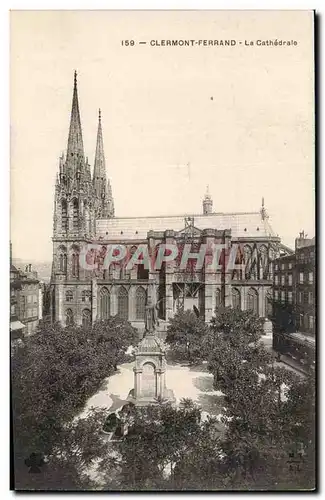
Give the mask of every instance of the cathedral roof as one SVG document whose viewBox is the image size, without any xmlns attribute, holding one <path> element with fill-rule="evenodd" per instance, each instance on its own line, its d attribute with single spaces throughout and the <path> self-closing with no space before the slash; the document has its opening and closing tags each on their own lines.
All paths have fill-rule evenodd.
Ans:
<svg viewBox="0 0 325 500">
<path fill-rule="evenodd" d="M 252 237 L 257 238 L 276 237 L 269 223 L 268 218 L 262 217 L 261 212 L 244 213 L 218 213 L 190 215 L 189 214 L 170 216 L 128 217 L 118 217 L 96 221 L 96 236 L 109 240 L 142 240 L 147 238 L 147 234 L 150 230 L 157 231 L 163 231 L 167 230 L 182 231 L 185 227 L 185 218 L 190 217 L 194 219 L 193 222 L 194 227 L 200 230 L 207 229 L 212 229 L 221 230 L 230 229 L 232 238 L 243 237 L 241 238 Z"/>
</svg>

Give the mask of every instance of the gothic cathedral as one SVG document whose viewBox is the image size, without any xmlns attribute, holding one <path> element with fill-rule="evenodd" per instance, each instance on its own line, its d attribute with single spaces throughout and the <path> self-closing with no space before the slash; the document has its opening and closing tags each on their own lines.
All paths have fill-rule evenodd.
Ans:
<svg viewBox="0 0 325 500">
<path fill-rule="evenodd" d="M 75 72 L 69 133 L 66 154 L 59 158 L 59 170 L 55 186 L 53 236 L 53 255 L 51 285 L 51 311 L 52 321 L 67 325 L 73 324 L 86 326 L 99 319 L 105 319 L 117 314 L 142 330 L 144 326 L 144 312 L 148 290 L 153 288 L 156 294 L 161 328 L 165 329 L 169 319 L 179 310 L 193 309 L 209 322 L 217 306 L 221 305 L 251 309 L 259 316 L 267 319 L 271 312 L 272 267 L 270 262 L 280 254 L 280 250 L 288 251 L 273 232 L 263 202 L 260 210 L 256 212 L 229 213 L 213 212 L 213 201 L 208 191 L 203 198 L 202 214 L 152 217 L 115 217 L 111 185 L 106 173 L 101 117 L 99 113 L 96 149 L 93 174 L 84 152 L 77 86 L 77 76 Z M 131 255 L 138 245 L 146 244 L 153 253 L 159 244 L 171 244 L 181 248 L 190 243 L 193 252 L 203 244 L 208 245 L 223 244 L 227 253 L 236 244 L 236 261 L 243 264 L 243 271 L 221 269 L 196 271 L 193 267 L 182 270 L 178 259 L 158 270 L 153 269 L 147 270 L 141 265 L 129 270 L 121 263 L 112 265 L 106 270 L 99 264 L 95 270 L 89 270 L 80 264 L 80 253 L 85 246 L 95 242 L 106 247 L 112 244 L 123 244 Z"/>
</svg>

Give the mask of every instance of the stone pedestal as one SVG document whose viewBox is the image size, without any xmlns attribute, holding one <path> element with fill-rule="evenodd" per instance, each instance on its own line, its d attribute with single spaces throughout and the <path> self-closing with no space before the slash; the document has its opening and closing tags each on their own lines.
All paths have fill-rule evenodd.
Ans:
<svg viewBox="0 0 325 500">
<path fill-rule="evenodd" d="M 166 373 L 166 363 L 165 350 L 163 342 L 157 338 L 154 333 L 147 333 L 135 350 L 134 383 L 134 388 L 130 391 L 128 399 L 137 406 L 143 406 L 156 403 L 160 401 L 168 401 L 175 403 L 176 400 L 172 391 L 167 389 L 165 377 Z"/>
</svg>

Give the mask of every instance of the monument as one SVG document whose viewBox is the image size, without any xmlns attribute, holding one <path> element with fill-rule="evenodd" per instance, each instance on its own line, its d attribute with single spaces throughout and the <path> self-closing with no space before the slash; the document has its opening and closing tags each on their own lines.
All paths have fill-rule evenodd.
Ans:
<svg viewBox="0 0 325 500">
<path fill-rule="evenodd" d="M 156 328 L 159 324 L 157 310 L 157 304 L 155 300 L 155 295 L 152 284 L 147 296 L 147 303 L 145 309 L 145 331 L 144 336 L 138 345 L 135 350 L 134 383 L 134 389 L 131 390 L 128 399 L 133 402 L 136 406 L 142 406 L 156 403 L 160 401 L 168 401 L 174 403 L 176 401 L 172 390 L 167 389 L 166 384 L 166 371 L 167 367 L 165 349 L 164 343 L 156 336 L 155 332 Z"/>
</svg>

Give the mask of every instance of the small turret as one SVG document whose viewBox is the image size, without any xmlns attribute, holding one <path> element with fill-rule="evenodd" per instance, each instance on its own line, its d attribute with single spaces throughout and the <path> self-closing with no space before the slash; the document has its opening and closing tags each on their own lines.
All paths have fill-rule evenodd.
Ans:
<svg viewBox="0 0 325 500">
<path fill-rule="evenodd" d="M 263 221 L 269 218 L 269 217 L 266 210 L 264 202 L 264 197 L 262 197 L 262 205 L 260 211 L 261 216 L 262 220 Z"/>
<path fill-rule="evenodd" d="M 204 215 L 211 214 L 212 212 L 213 202 L 211 196 L 209 192 L 209 186 L 207 186 L 207 188 L 203 201 L 203 213 Z"/>
</svg>

